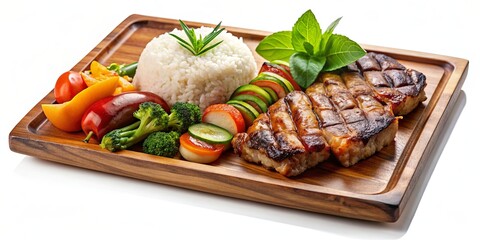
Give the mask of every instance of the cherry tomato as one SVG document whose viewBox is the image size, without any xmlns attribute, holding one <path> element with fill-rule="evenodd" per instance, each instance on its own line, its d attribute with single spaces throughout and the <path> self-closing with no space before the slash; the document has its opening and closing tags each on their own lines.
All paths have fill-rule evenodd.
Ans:
<svg viewBox="0 0 480 240">
<path fill-rule="evenodd" d="M 210 144 L 194 138 L 187 133 L 184 133 L 180 138 L 180 153 L 184 159 L 194 162 L 201 163 L 209 163 L 214 161 L 218 159 L 222 153 L 226 146 L 219 144 Z"/>
<path fill-rule="evenodd" d="M 61 103 L 69 101 L 76 95 L 81 91 L 88 87 L 87 86 L 84 81 L 80 74 L 80 73 L 72 71 L 67 71 L 61 75 L 57 80 L 55 85 L 54 92 L 55 98 L 58 103 Z"/>
</svg>

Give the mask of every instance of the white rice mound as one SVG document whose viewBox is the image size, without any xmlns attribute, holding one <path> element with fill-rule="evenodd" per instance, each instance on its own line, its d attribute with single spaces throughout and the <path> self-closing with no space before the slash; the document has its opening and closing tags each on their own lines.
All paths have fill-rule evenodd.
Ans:
<svg viewBox="0 0 480 240">
<path fill-rule="evenodd" d="M 170 106 L 177 102 L 188 102 L 197 104 L 203 111 L 207 106 L 217 103 L 225 103 L 236 88 L 241 85 L 249 83 L 257 74 L 257 66 L 251 51 L 241 38 L 239 38 L 224 30 L 221 34 L 216 37 L 209 45 L 224 40 L 221 44 L 199 56 L 195 56 L 179 44 L 175 38 L 166 33 L 151 40 L 141 54 L 133 83 L 138 90 L 152 92 L 163 98 Z M 207 27 L 202 27 L 195 29 L 197 36 L 201 34 L 203 38 L 214 29 Z M 172 33 L 188 41 L 188 39 L 182 30 L 174 29 Z"/>
</svg>

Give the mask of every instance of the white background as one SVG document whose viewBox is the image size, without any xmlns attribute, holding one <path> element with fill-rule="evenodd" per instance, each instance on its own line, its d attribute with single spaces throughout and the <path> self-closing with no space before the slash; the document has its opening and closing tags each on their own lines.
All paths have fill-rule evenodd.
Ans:
<svg viewBox="0 0 480 240">
<path fill-rule="evenodd" d="M 1 6 L 0 11 L 1 120 L 0 135 L 0 239 L 421 239 L 463 239 L 478 238 L 480 165 L 478 153 L 478 107 L 480 103 L 479 36 L 479 6 L 473 1 L 298 1 L 188 1 L 33 1 L 15 0 Z M 186 190 L 62 165 L 11 152 L 8 143 L 8 134 L 25 114 L 52 89 L 58 76 L 75 65 L 126 17 L 133 13 L 169 18 L 211 23 L 223 21 L 223 25 L 270 31 L 288 30 L 300 15 L 308 9 L 312 9 L 323 27 L 338 17 L 344 16 L 335 32 L 346 35 L 360 43 L 427 52 L 470 59 L 469 73 L 451 120 L 431 157 L 436 166 L 425 173 L 424 177 L 428 182 L 422 180 L 403 217 L 398 222 L 389 224 L 373 223 L 293 210 Z"/>
</svg>

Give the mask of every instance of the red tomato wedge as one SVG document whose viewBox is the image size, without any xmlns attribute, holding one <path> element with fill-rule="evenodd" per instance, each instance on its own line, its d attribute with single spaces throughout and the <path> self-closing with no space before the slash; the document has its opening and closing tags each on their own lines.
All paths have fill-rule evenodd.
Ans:
<svg viewBox="0 0 480 240">
<path fill-rule="evenodd" d="M 183 158 L 187 160 L 192 162 L 203 163 L 210 163 L 218 159 L 222 153 L 226 146 L 220 144 L 216 145 L 210 144 L 194 138 L 187 133 L 182 134 L 180 138 L 180 146 L 179 151 Z"/>
</svg>

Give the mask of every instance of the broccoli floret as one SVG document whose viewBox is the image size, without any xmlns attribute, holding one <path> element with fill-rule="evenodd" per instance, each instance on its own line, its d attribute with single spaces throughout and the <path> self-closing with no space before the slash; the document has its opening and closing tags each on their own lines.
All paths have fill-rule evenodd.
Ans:
<svg viewBox="0 0 480 240">
<path fill-rule="evenodd" d="M 169 116 L 159 104 L 151 102 L 144 102 L 139 105 L 139 109 L 132 115 L 139 120 L 128 126 L 118 129 L 116 129 L 106 134 L 102 139 L 100 145 L 101 147 L 113 152 L 126 149 L 144 140 L 149 135 L 154 132 L 165 130 L 168 126 L 169 120 Z"/>
<path fill-rule="evenodd" d="M 183 133 L 187 131 L 189 126 L 200 122 L 202 114 L 200 108 L 196 105 L 191 103 L 183 102 L 176 102 L 171 108 L 171 112 L 169 116 L 169 120 L 168 125 L 170 130 L 180 132 L 178 133 Z"/>
<path fill-rule="evenodd" d="M 159 131 L 160 132 L 155 132 L 151 134 L 144 140 L 143 145 L 143 151 L 146 153 L 160 156 L 169 157 L 173 157 L 178 154 L 180 142 L 179 144 L 180 133 L 173 131 L 169 132 L 165 132 Z"/>
</svg>

